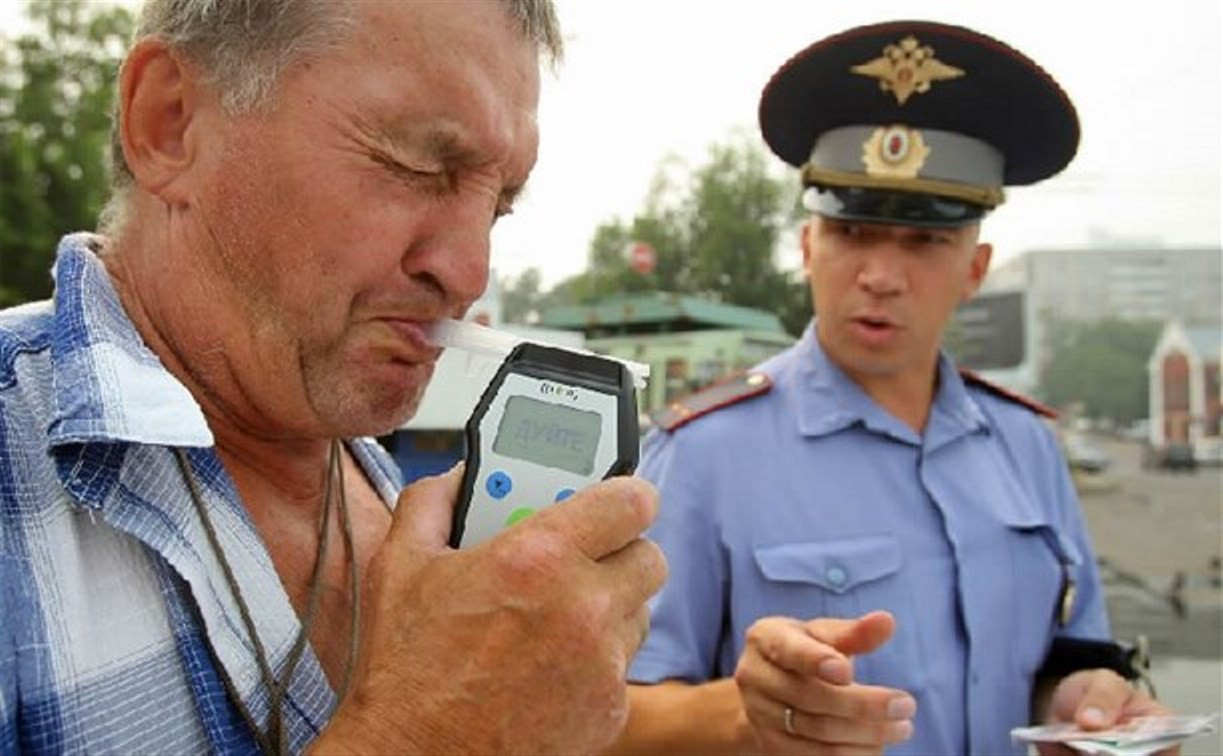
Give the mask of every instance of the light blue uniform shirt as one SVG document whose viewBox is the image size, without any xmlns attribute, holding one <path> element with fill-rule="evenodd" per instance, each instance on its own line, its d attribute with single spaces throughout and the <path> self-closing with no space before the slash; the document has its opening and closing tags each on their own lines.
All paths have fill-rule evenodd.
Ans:
<svg viewBox="0 0 1223 756">
<path fill-rule="evenodd" d="M 186 449 L 225 554 L 236 575 L 274 669 L 281 670 L 301 626 L 266 549 L 215 452 L 212 435 L 196 402 L 142 341 L 123 310 L 103 266 L 91 249 L 95 237 L 82 234 L 66 237 L 58 250 L 55 299 L 0 311 L 0 753 L 254 753 L 257 745 L 226 693 L 219 669 L 223 668 L 257 721 L 265 728 L 269 702 L 251 641 L 176 463 L 173 448 Z M 309 645 L 289 684 L 284 713 L 290 751 L 301 752 L 327 722 L 338 701 Z M 348 447 L 389 508 L 400 487 L 398 468 L 372 439 L 354 439 Z"/>
<path fill-rule="evenodd" d="M 939 363 L 939 387 L 925 431 L 920 435 L 884 411 L 828 361 L 810 327 L 795 346 L 760 366 L 775 384 L 769 393 L 712 412 L 670 432 L 656 431 L 647 441 L 639 472 L 661 491 L 661 514 L 648 535 L 662 547 L 670 564 L 670 579 L 652 602 L 651 633 L 630 669 L 630 680 L 649 683 L 670 679 L 697 682 L 732 675 L 749 625 L 763 616 L 852 617 L 883 608 L 896 616 L 897 632 L 884 647 L 854 660 L 857 681 L 909 690 L 918 703 L 914 737 L 890 750 L 896 754 L 1023 753 L 1009 738 L 1011 728 L 1029 723 L 1033 678 L 1056 634 L 1105 638 L 1109 629 L 1094 560 L 1070 476 L 1051 431 L 1029 408 L 964 382 L 945 356 Z M 1057 615 L 1066 570 L 1079 589 L 1067 626 L 1059 627 Z"/>
</svg>

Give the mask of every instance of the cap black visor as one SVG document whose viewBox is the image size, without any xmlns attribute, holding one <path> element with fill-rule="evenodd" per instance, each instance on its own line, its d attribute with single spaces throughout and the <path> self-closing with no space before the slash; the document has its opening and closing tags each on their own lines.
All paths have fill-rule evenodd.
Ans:
<svg viewBox="0 0 1223 756">
<path fill-rule="evenodd" d="M 826 217 L 867 222 L 924 227 L 962 227 L 978 222 L 987 212 L 987 207 L 969 202 L 927 194 L 871 188 L 811 186 L 804 200 L 807 209 Z"/>
</svg>

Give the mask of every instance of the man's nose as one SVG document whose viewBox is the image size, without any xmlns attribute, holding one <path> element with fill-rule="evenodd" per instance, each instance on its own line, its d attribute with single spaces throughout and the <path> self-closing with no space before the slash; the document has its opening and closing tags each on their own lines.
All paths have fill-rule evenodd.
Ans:
<svg viewBox="0 0 1223 756">
<path fill-rule="evenodd" d="M 492 214 L 485 199 L 478 197 L 453 197 L 434 207 L 424 220 L 421 237 L 411 245 L 403 263 L 405 271 L 410 275 L 430 277 L 441 288 L 450 303 L 460 303 L 465 307 L 483 295 L 488 282 L 491 222 Z"/>
</svg>

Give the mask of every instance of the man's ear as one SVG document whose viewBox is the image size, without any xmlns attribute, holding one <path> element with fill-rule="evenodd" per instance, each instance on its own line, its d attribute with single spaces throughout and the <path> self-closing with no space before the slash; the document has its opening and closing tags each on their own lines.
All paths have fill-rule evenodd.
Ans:
<svg viewBox="0 0 1223 756">
<path fill-rule="evenodd" d="M 183 201 L 189 194 L 179 180 L 191 166 L 198 148 L 194 136 L 202 129 L 191 129 L 201 104 L 196 69 L 160 41 L 147 39 L 136 44 L 126 58 L 120 76 L 119 136 L 126 163 L 139 186 L 170 204 Z"/>
<path fill-rule="evenodd" d="M 962 302 L 971 299 L 981 287 L 988 272 L 992 254 L 992 245 L 987 243 L 977 243 L 970 266 L 969 276 L 961 297 Z"/>
</svg>

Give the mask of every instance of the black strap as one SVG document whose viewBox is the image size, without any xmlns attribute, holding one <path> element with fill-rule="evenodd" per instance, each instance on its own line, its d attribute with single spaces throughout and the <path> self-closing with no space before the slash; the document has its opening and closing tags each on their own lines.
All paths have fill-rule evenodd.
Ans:
<svg viewBox="0 0 1223 756">
<path fill-rule="evenodd" d="M 1092 669 L 1110 669 L 1129 681 L 1143 681 L 1154 696 L 1154 690 L 1149 675 L 1150 660 L 1145 636 L 1140 636 L 1134 644 L 1108 640 L 1089 639 L 1060 636 L 1053 639 L 1049 653 L 1036 676 L 1057 679 L 1081 670 Z"/>
</svg>

